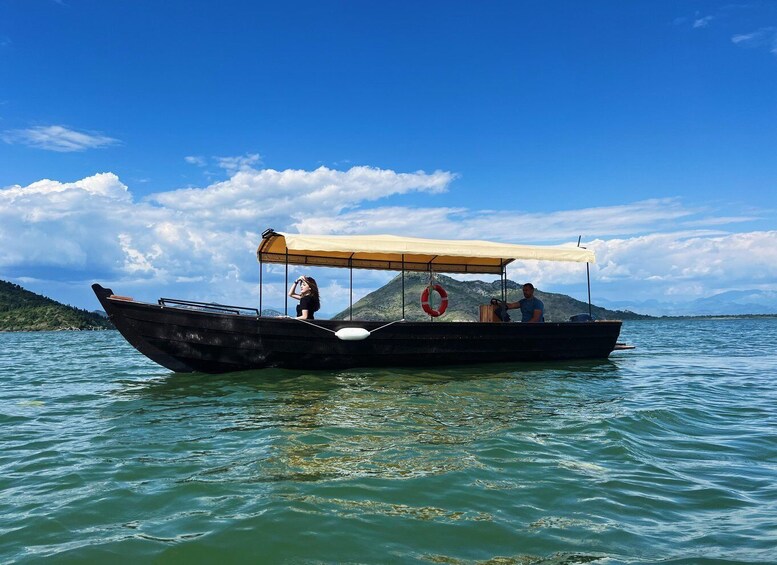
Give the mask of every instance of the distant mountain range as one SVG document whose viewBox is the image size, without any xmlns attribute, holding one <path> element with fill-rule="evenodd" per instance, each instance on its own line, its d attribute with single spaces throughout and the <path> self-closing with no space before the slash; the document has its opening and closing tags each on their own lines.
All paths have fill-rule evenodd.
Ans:
<svg viewBox="0 0 777 565">
<path fill-rule="evenodd" d="M 461 281 L 442 275 L 435 275 L 435 282 L 444 286 L 449 298 L 449 305 L 445 314 L 438 319 L 444 321 L 479 321 L 479 305 L 488 303 L 491 298 L 501 298 L 501 281 L 490 282 L 476 281 Z M 353 305 L 353 318 L 363 320 L 381 320 L 390 321 L 402 318 L 402 280 L 400 274 L 386 285 L 362 298 Z M 545 305 L 545 321 L 568 321 L 571 316 L 589 311 L 588 304 L 565 295 L 545 292 L 538 290 L 534 293 Z M 414 321 L 428 320 L 428 315 L 424 313 L 420 305 L 420 296 L 428 282 L 428 276 L 424 273 L 406 273 L 405 278 L 405 319 Z M 615 319 L 626 320 L 641 319 L 650 317 L 628 311 L 612 310 L 593 305 L 591 309 L 593 316 L 599 319 Z M 507 301 L 514 302 L 523 297 L 521 284 L 507 280 Z M 347 309 L 335 315 L 332 319 L 348 319 L 351 312 Z M 511 318 L 520 320 L 520 311 L 510 311 Z"/>
<path fill-rule="evenodd" d="M 664 303 L 658 300 L 642 301 L 603 301 L 607 307 L 592 305 L 591 312 L 597 319 L 614 319 L 629 320 L 653 318 L 658 316 L 777 315 L 777 291 L 743 290 L 727 292 L 682 304 Z M 27 290 L 18 285 L 0 280 L 0 331 L 40 331 L 113 329 L 113 325 L 101 311 L 89 311 L 72 307 Z M 491 298 L 501 298 L 500 282 L 461 281 L 442 275 L 435 275 L 435 281 L 445 288 L 449 297 L 449 306 L 441 321 L 478 321 L 480 304 L 487 304 Z M 387 284 L 357 301 L 353 308 L 353 319 L 393 321 L 402 318 L 401 274 Z M 545 303 L 545 321 L 566 321 L 575 314 L 588 313 L 588 304 L 565 295 L 536 290 L 536 296 Z M 420 273 L 405 273 L 405 320 L 428 320 L 420 306 L 420 295 L 428 283 L 428 275 Z M 521 285 L 513 281 L 507 281 L 509 302 L 522 298 Z M 280 309 L 265 308 L 262 312 L 263 316 L 281 316 Z M 334 319 L 348 319 L 349 308 L 331 317 Z M 510 311 L 513 320 L 520 318 L 520 312 Z M 293 304 L 289 313 L 293 315 Z"/>
<path fill-rule="evenodd" d="M 741 290 L 720 293 L 710 297 L 697 299 L 684 303 L 675 303 L 663 302 L 657 299 L 646 301 L 603 301 L 609 308 L 633 310 L 654 316 L 689 316 L 742 315 L 777 315 L 777 291 L 749 290 Z"/>
<path fill-rule="evenodd" d="M 43 331 L 66 330 L 90 330 L 113 329 L 113 324 L 106 318 L 104 313 L 92 312 L 65 305 L 43 296 L 29 291 L 16 284 L 0 280 L 0 331 Z"/>
</svg>

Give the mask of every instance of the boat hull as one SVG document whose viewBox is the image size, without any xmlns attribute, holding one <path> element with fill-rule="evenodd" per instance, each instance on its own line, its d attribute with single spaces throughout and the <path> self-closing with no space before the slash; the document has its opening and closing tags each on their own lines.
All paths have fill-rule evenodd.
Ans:
<svg viewBox="0 0 777 565">
<path fill-rule="evenodd" d="M 497 362 L 607 358 L 614 349 L 621 329 L 621 321 L 572 322 L 535 324 L 442 322 L 400 322 L 388 325 L 384 322 L 318 320 L 308 323 L 289 318 L 274 318 L 240 314 L 212 312 L 135 301 L 114 296 L 111 290 L 95 284 L 93 289 L 108 316 L 129 343 L 153 361 L 175 372 L 195 372 L 218 373 L 272 367 L 299 369 L 326 369 L 360 367 L 434 366 Z M 333 333 L 343 328 L 363 328 L 371 333 L 364 340 L 341 340 Z"/>
</svg>

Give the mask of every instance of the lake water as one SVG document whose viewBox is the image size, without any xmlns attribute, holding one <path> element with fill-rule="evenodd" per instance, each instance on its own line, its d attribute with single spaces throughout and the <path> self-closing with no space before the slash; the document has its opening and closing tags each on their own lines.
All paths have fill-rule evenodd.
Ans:
<svg viewBox="0 0 777 565">
<path fill-rule="evenodd" d="M 777 318 L 626 322 L 621 338 L 638 349 L 614 353 L 608 361 L 476 366 L 434 370 L 260 371 L 218 375 L 176 375 L 148 361 L 114 332 L 0 333 L 0 562 L 188 562 L 505 564 L 642 563 L 777 563 Z"/>
</svg>

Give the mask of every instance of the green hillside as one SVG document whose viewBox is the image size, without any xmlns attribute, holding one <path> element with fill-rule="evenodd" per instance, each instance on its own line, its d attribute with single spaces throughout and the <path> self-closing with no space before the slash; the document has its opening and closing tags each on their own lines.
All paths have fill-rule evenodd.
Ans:
<svg viewBox="0 0 777 565">
<path fill-rule="evenodd" d="M 438 319 L 442 321 L 479 321 L 479 305 L 488 303 L 491 298 L 501 298 L 501 284 L 498 280 L 490 283 L 479 281 L 459 281 L 443 275 L 435 275 L 435 280 L 444 287 L 448 294 L 449 304 L 446 313 Z M 402 318 L 402 282 L 400 274 L 386 285 L 356 302 L 353 307 L 353 318 L 361 320 L 381 320 L 390 321 Z M 569 321 L 570 316 L 581 313 L 588 313 L 588 304 L 565 295 L 545 292 L 538 290 L 534 293 L 545 304 L 545 319 L 549 322 Z M 428 320 L 429 318 L 420 307 L 420 296 L 428 281 L 428 275 L 424 273 L 405 273 L 405 319 L 412 321 Z M 650 317 L 626 311 L 614 311 L 592 306 L 592 314 L 598 319 L 613 319 L 626 320 L 641 319 Z M 516 301 L 523 297 L 520 284 L 508 280 L 508 301 Z M 350 311 L 347 309 L 335 315 L 332 319 L 347 319 Z M 520 311 L 509 311 L 513 320 L 520 319 Z"/>
<path fill-rule="evenodd" d="M 0 280 L 0 331 L 36 331 L 113 329 L 111 322 L 105 317 L 99 314 L 65 305 L 48 298 L 29 291 L 15 284 Z"/>
</svg>

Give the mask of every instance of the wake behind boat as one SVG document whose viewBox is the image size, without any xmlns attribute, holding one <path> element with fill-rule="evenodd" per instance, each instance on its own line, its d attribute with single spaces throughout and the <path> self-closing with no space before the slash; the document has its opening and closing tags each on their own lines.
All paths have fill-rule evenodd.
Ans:
<svg viewBox="0 0 777 565">
<path fill-rule="evenodd" d="M 368 321 L 302 320 L 261 316 L 263 264 L 285 263 L 288 282 L 288 265 L 309 265 L 359 269 L 383 269 L 405 271 L 493 274 L 501 275 L 503 300 L 506 294 L 506 266 L 515 259 L 594 262 L 594 252 L 578 247 L 513 245 L 479 241 L 435 240 L 389 236 L 312 236 L 265 231 L 256 255 L 260 263 L 260 302 L 259 309 L 161 298 L 156 304 L 119 296 L 98 284 L 91 285 L 104 310 L 128 342 L 153 361 L 173 371 L 217 373 L 271 367 L 303 369 L 402 366 L 438 366 L 455 364 L 607 358 L 617 345 L 621 321 L 594 321 L 583 316 L 583 321 L 533 324 L 492 322 L 394 321 L 389 323 Z"/>
</svg>

